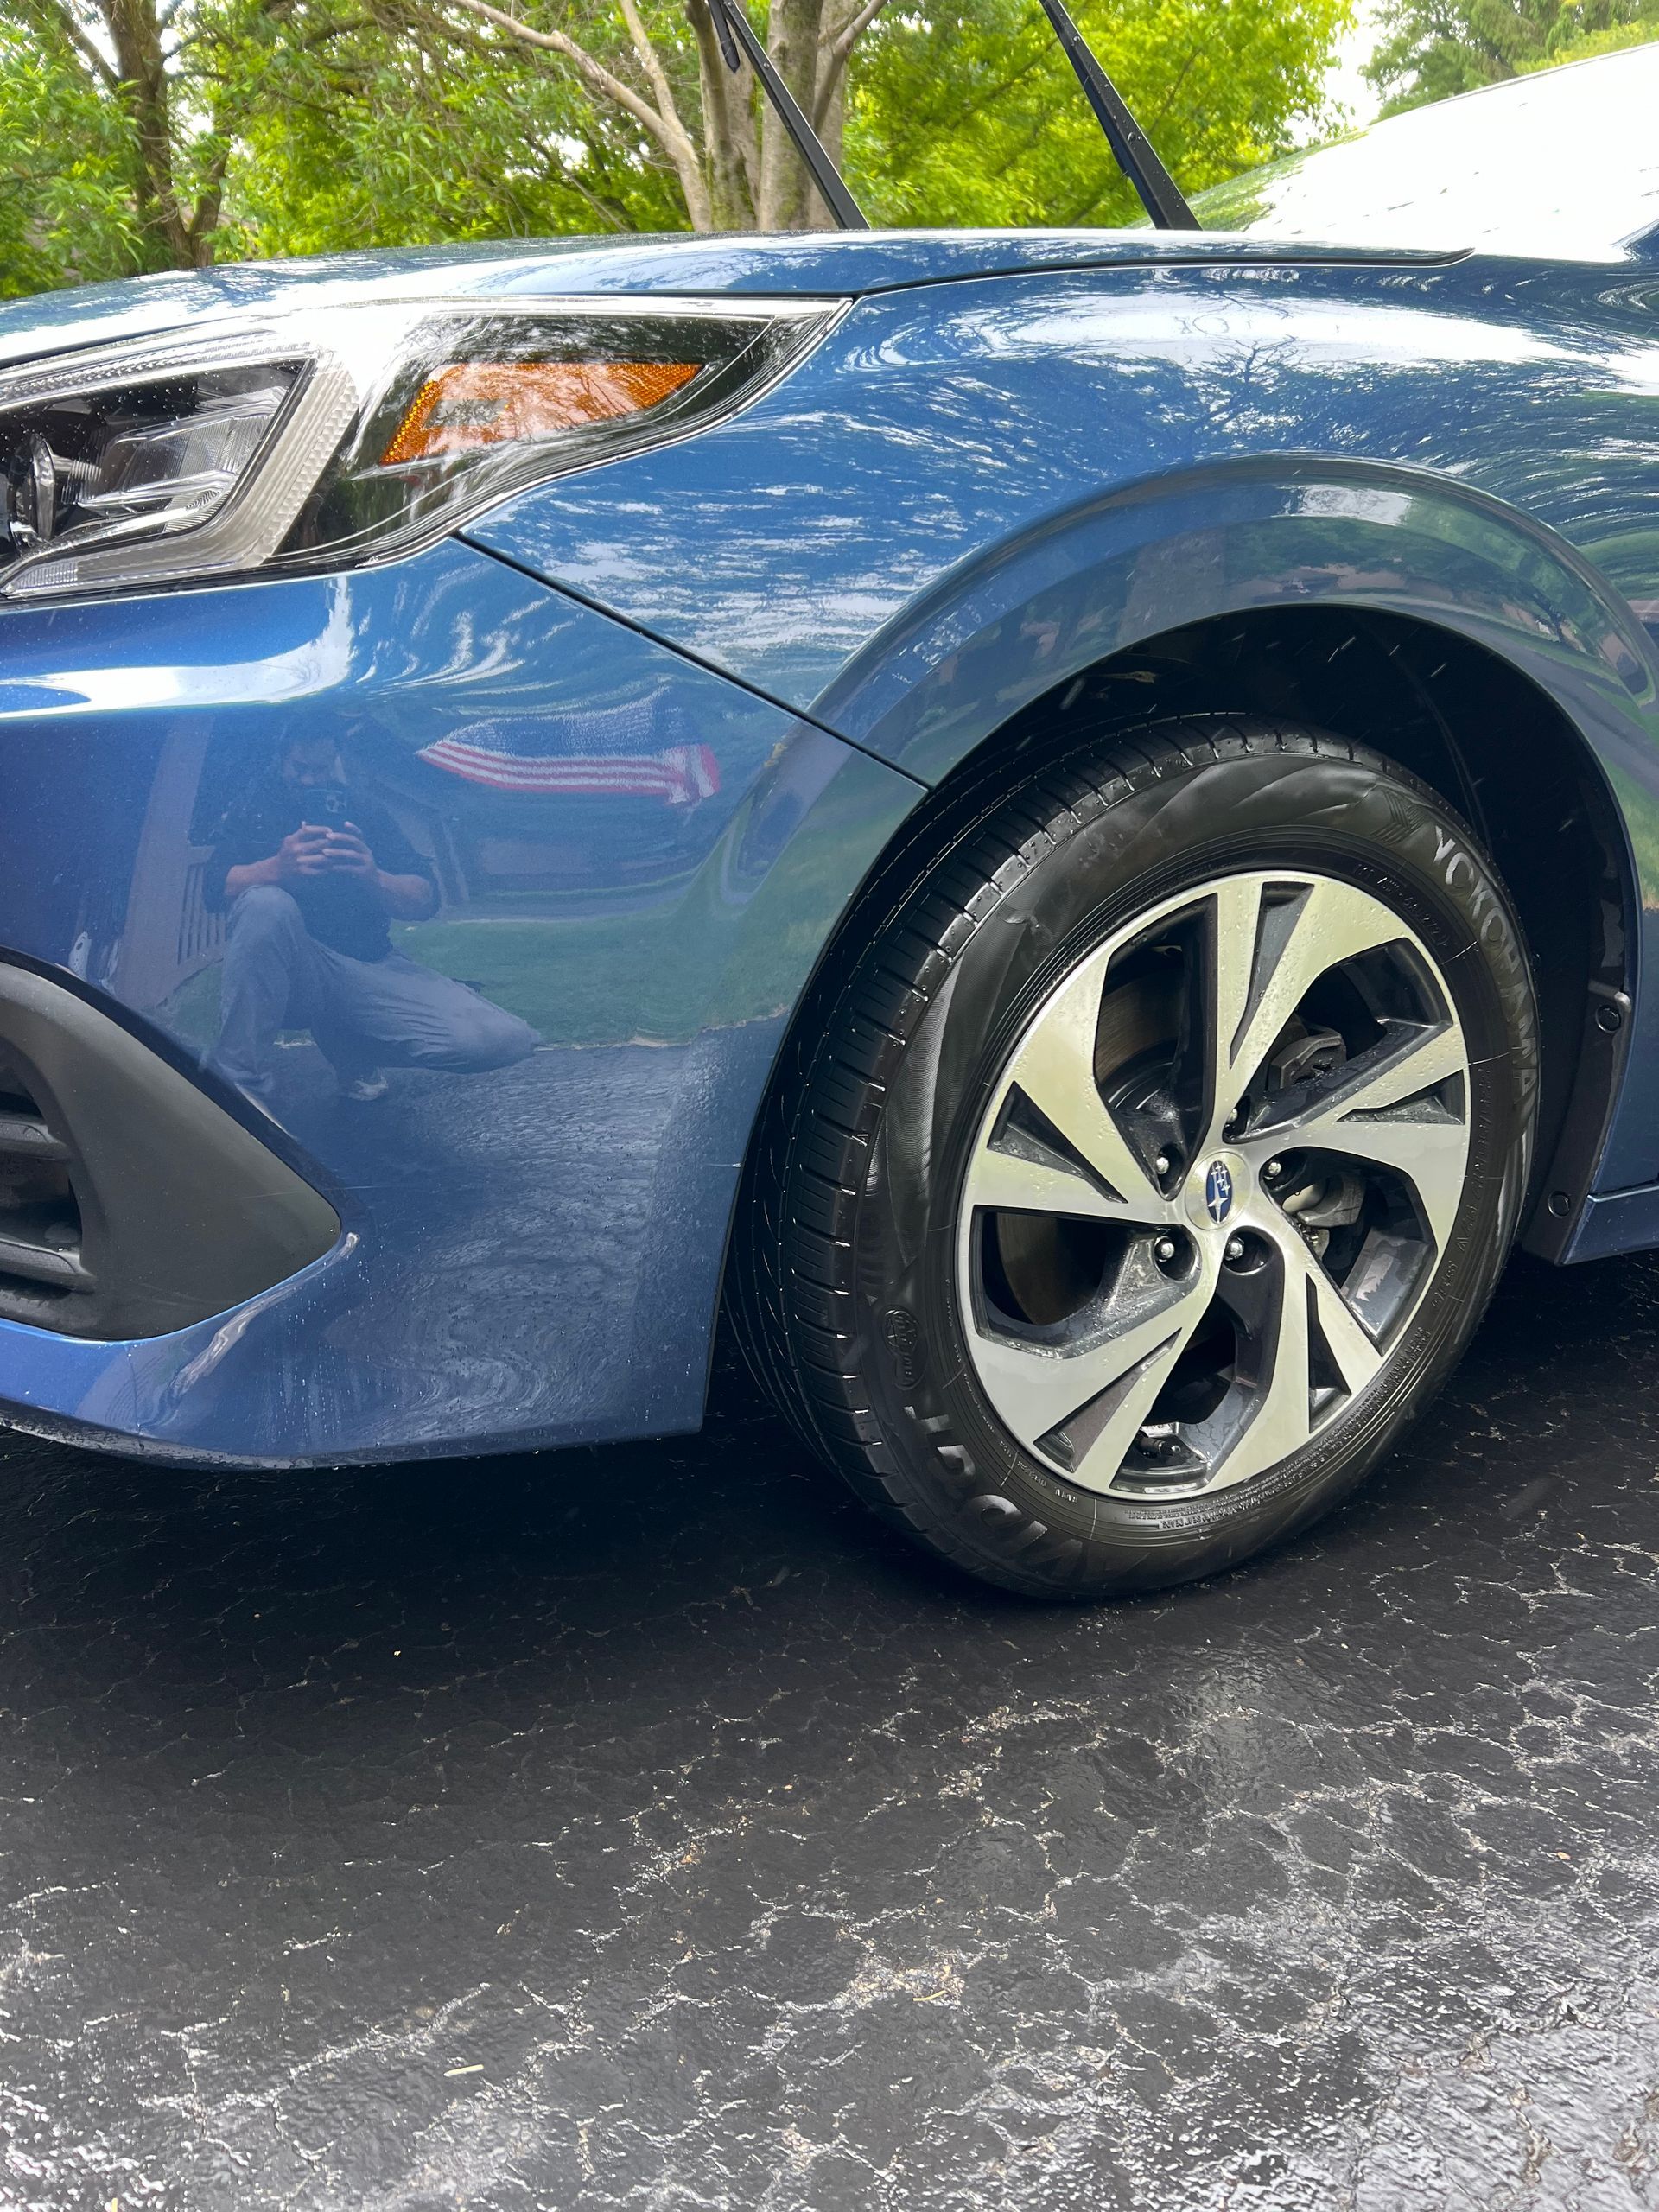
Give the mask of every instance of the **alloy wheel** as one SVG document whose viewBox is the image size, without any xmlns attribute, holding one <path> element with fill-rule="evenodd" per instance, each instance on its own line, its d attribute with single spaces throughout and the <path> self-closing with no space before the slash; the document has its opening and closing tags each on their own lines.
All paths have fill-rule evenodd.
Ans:
<svg viewBox="0 0 1659 2212">
<path fill-rule="evenodd" d="M 1115 931 L 1060 978 L 1028 1022 L 995 1084 L 968 1158 L 957 1242 L 958 1300 L 974 1370 L 997 1416 L 1027 1452 L 1082 1489 L 1146 1500 L 1199 1496 L 1254 1479 L 1290 1458 L 1374 1387 L 1442 1262 L 1464 1193 L 1470 1147 L 1468 1050 L 1445 978 L 1420 938 L 1380 898 L 1339 878 L 1295 869 L 1230 873 L 1168 899 Z"/>
</svg>

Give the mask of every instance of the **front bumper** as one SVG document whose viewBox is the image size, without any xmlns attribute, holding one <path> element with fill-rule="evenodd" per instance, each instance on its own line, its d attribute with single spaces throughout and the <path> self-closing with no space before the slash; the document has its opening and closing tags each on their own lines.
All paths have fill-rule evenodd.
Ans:
<svg viewBox="0 0 1659 2212">
<path fill-rule="evenodd" d="M 277 1039 L 269 1096 L 237 1110 L 272 1147 L 272 1170 L 325 1194 L 340 1224 L 322 1255 L 181 1327 L 99 1341 L 0 1317 L 0 1419 L 171 1459 L 257 1463 L 330 1462 L 587 1441 L 692 1427 L 700 1418 L 724 1240 L 746 1140 L 789 1010 L 845 901 L 918 791 L 915 784 L 780 709 L 481 552 L 453 542 L 386 569 L 0 615 L 0 951 L 23 958 L 188 1069 L 213 1050 L 219 1027 L 224 925 L 203 898 L 206 857 L 226 803 L 294 734 L 332 736 L 356 785 L 391 809 L 442 887 L 437 917 L 397 931 L 404 958 L 531 1024 L 543 1043 L 517 1065 L 464 1074 L 417 1064 L 397 1069 L 378 1103 L 346 1098 L 300 1019 Z"/>
</svg>

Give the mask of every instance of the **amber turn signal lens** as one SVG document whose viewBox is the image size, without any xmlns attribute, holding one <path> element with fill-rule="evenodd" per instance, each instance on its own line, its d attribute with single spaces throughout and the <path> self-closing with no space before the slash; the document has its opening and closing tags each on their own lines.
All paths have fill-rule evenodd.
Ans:
<svg viewBox="0 0 1659 2212">
<path fill-rule="evenodd" d="M 448 365 L 424 383 L 382 455 L 382 465 L 448 458 L 500 444 L 541 438 L 645 410 L 672 394 L 696 374 L 699 364 L 626 361 L 463 363 Z"/>
</svg>

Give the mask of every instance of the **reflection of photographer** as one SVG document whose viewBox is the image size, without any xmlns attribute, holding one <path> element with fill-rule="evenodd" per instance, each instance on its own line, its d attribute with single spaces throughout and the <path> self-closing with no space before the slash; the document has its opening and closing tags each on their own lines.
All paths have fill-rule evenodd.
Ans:
<svg viewBox="0 0 1659 2212">
<path fill-rule="evenodd" d="M 270 1052 L 282 1028 L 308 1027 L 350 1096 L 370 1100 L 385 1095 L 384 1064 L 467 1072 L 507 1065 L 525 1057 L 539 1040 L 530 1027 L 461 985 L 391 950 L 390 918 L 424 919 L 436 910 L 437 890 L 430 872 L 379 802 L 347 788 L 337 747 L 330 738 L 296 738 L 282 749 L 276 772 L 245 794 L 226 814 L 207 874 L 207 903 L 230 912 L 223 974 L 221 1030 L 212 1063 L 226 1079 L 258 1096 L 270 1090 Z"/>
</svg>

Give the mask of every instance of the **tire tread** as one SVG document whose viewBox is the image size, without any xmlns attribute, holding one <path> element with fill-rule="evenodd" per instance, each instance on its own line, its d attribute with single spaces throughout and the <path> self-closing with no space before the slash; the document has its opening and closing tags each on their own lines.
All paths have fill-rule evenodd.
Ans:
<svg viewBox="0 0 1659 2212">
<path fill-rule="evenodd" d="M 1371 765 L 1446 813 L 1446 801 L 1402 768 L 1341 738 L 1268 719 L 1223 715 L 1128 728 L 1095 727 L 1065 743 L 1033 747 L 1021 762 L 989 762 L 906 834 L 855 906 L 806 997 L 783 1051 L 752 1147 L 728 1278 L 727 1306 L 747 1363 L 786 1421 L 887 1522 L 975 1574 L 1031 1594 L 1059 1595 L 1053 1575 L 972 1541 L 963 1520 L 905 1481 L 860 1378 L 851 1230 L 888 1084 L 910 1040 L 963 947 L 1035 866 L 1152 784 L 1218 761 L 1269 752 Z M 1148 1567 L 1147 1587 L 1169 1579 Z"/>
</svg>

